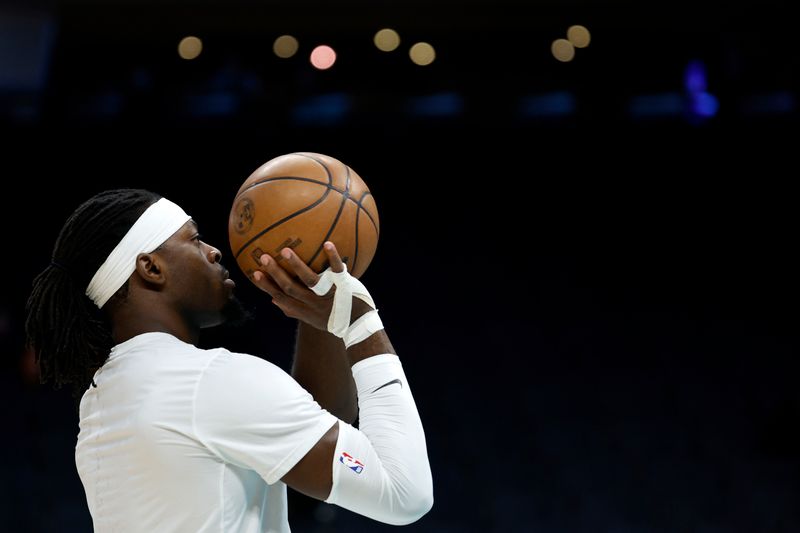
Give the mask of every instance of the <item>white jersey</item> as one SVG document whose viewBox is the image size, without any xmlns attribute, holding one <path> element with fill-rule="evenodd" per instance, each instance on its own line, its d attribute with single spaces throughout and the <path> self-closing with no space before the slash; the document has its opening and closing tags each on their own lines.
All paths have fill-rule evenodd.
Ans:
<svg viewBox="0 0 800 533">
<path fill-rule="evenodd" d="M 95 374 L 96 387 L 89 387 L 80 403 L 80 428 L 76 448 L 76 462 L 96 532 L 201 532 L 232 533 L 289 532 L 285 486 L 280 480 L 338 420 L 318 405 L 307 391 L 282 369 L 259 358 L 222 349 L 202 350 L 165 333 L 152 332 L 139 335 L 114 347 L 106 364 Z"/>
</svg>

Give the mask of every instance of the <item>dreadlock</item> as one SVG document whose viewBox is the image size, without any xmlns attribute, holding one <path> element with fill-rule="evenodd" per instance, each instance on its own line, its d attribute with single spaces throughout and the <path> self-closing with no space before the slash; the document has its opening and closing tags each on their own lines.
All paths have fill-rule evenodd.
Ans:
<svg viewBox="0 0 800 533">
<path fill-rule="evenodd" d="M 53 250 L 51 264 L 36 277 L 26 307 L 27 316 L 25 325 L 27 342 L 35 352 L 42 383 L 51 382 L 56 389 L 66 384 L 72 386 L 74 395 L 77 399 L 92 381 L 94 373 L 105 361 L 113 344 L 107 316 L 85 294 L 85 290 L 94 274 L 144 211 L 161 196 L 142 189 L 117 189 L 99 193 L 83 203 L 72 213 L 61 230 Z M 127 282 L 113 298 L 117 299 L 127 294 Z"/>
</svg>

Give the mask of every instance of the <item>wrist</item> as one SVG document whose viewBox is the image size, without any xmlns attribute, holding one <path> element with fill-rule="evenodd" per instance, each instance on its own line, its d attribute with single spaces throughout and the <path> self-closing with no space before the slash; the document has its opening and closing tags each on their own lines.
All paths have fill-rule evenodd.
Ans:
<svg viewBox="0 0 800 533">
<path fill-rule="evenodd" d="M 346 351 L 349 362 L 351 366 L 363 360 L 376 355 L 385 354 L 396 354 L 396 353 L 384 329 L 376 332 L 364 340 L 347 348 Z"/>
<path fill-rule="evenodd" d="M 351 314 L 350 319 L 350 323 L 351 325 L 365 314 L 373 309 L 369 304 L 360 298 L 354 297 L 352 300 Z"/>
<path fill-rule="evenodd" d="M 347 329 L 342 338 L 346 348 L 348 348 L 366 339 L 378 331 L 384 329 L 384 327 L 377 310 L 371 310 L 352 323 Z"/>
</svg>

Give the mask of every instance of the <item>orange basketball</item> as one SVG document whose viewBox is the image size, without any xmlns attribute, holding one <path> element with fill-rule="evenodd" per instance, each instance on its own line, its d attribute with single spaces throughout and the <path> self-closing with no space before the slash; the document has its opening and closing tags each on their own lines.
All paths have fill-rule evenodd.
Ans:
<svg viewBox="0 0 800 533">
<path fill-rule="evenodd" d="M 289 272 L 294 272 L 279 252 L 285 247 L 289 247 L 316 272 L 321 272 L 328 266 L 323 244 L 329 240 L 333 242 L 351 274 L 358 278 L 364 273 L 374 257 L 379 237 L 379 219 L 375 200 L 361 177 L 347 165 L 330 156 L 309 152 L 296 152 L 275 157 L 257 168 L 244 182 L 235 196 L 229 219 L 229 241 L 233 255 L 242 271 L 252 280 L 252 274 L 260 265 L 260 258 L 265 252 L 271 256 Z"/>
</svg>

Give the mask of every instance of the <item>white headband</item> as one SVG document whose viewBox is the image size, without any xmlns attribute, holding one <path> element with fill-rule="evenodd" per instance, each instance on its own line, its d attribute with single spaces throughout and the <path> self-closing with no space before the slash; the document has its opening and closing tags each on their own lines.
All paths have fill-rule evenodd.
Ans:
<svg viewBox="0 0 800 533">
<path fill-rule="evenodd" d="M 85 293 L 100 308 L 121 288 L 135 270 L 138 254 L 152 252 L 167 240 L 191 218 L 182 208 L 165 198 L 161 198 L 149 207 L 143 213 L 109 255 L 105 262 L 101 265 L 89 283 Z"/>
</svg>

